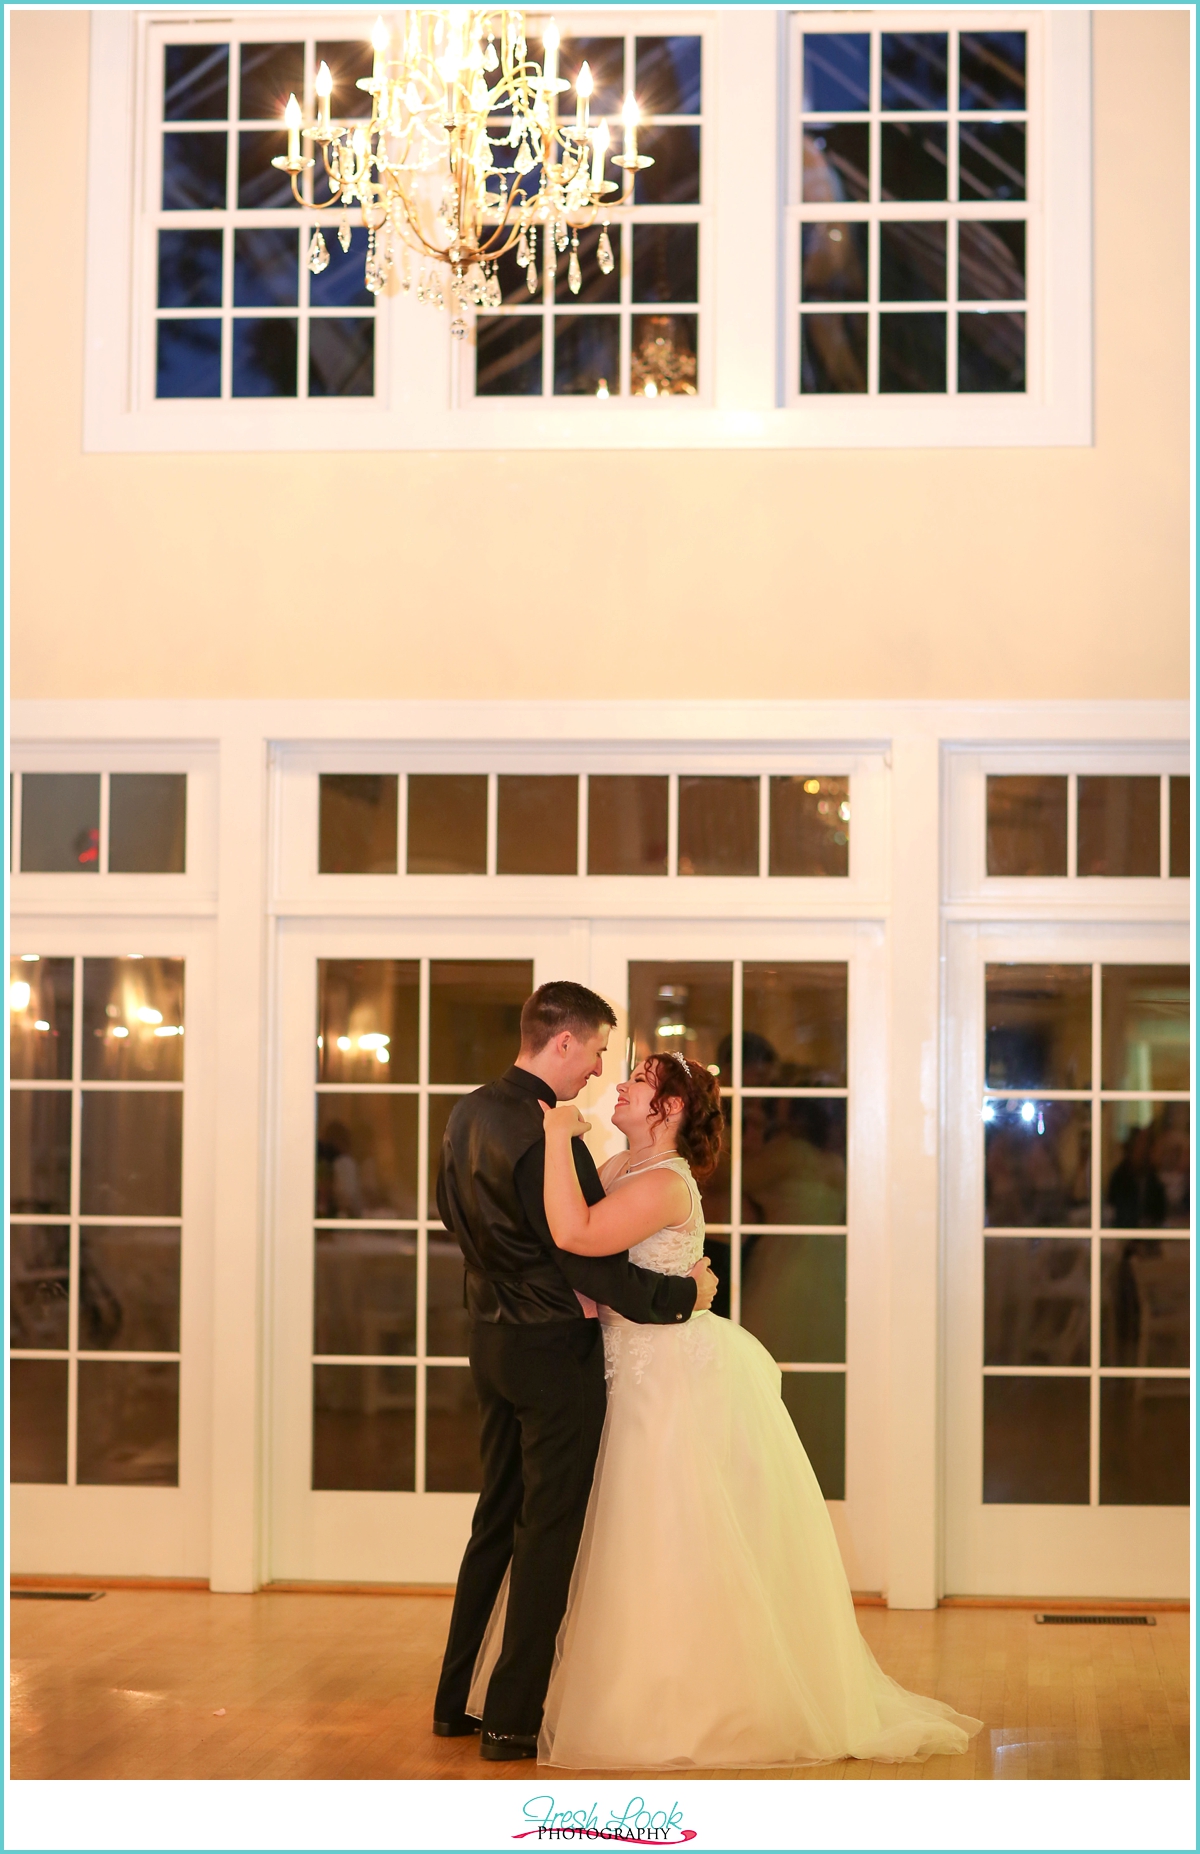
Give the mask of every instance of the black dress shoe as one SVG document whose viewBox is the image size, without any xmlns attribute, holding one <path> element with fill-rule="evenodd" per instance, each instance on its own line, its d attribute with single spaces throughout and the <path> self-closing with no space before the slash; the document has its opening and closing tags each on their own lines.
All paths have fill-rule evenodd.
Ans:
<svg viewBox="0 0 1200 1854">
<path fill-rule="evenodd" d="M 537 1734 L 525 1734 L 503 1733 L 483 1730 L 479 1755 L 484 1759 L 491 1761 L 505 1761 L 536 1758 L 538 1747 Z"/>
<path fill-rule="evenodd" d="M 433 1734 L 444 1737 L 457 1737 L 473 1735 L 481 1730 L 481 1724 L 479 1720 L 468 1715 L 461 1714 L 447 1720 L 433 1719 Z"/>
</svg>

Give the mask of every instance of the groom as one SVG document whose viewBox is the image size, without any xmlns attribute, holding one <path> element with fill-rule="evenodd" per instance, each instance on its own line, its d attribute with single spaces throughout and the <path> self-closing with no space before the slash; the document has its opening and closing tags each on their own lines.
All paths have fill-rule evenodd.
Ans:
<svg viewBox="0 0 1200 1854">
<path fill-rule="evenodd" d="M 451 1112 L 443 1144 L 436 1199 L 442 1219 L 465 1254 L 470 1364 L 480 1405 L 483 1483 L 460 1572 L 434 1711 L 435 1734 L 464 1736 L 480 1727 L 465 1711 L 475 1660 L 506 1569 L 511 1565 L 503 1645 L 487 1689 L 480 1754 L 491 1761 L 533 1757 L 556 1644 L 583 1525 L 605 1413 L 603 1346 L 598 1319 L 586 1317 L 579 1295 L 601 1302 L 638 1324 L 674 1323 L 711 1304 L 717 1285 L 704 1259 L 684 1278 L 659 1275 L 632 1266 L 627 1253 L 588 1259 L 555 1248 L 543 1208 L 544 1141 L 542 1104 L 572 1099 L 601 1068 L 615 1014 L 601 997 L 579 984 L 559 980 L 539 987 L 523 1006 L 518 1060 L 500 1079 L 463 1098 Z M 604 1197 L 594 1163 L 581 1138 L 571 1145 L 581 1188 L 589 1204 Z"/>
</svg>

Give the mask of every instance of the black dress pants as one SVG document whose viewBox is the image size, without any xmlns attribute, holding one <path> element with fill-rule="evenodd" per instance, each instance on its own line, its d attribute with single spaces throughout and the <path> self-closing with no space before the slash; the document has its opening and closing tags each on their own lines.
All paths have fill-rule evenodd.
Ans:
<svg viewBox="0 0 1200 1854">
<path fill-rule="evenodd" d="M 481 1444 L 483 1483 L 459 1575 L 446 1650 L 434 1708 L 435 1719 L 451 1719 L 465 1710 L 475 1660 L 507 1566 L 511 1567 L 503 1645 L 488 1688 L 483 1723 L 490 1732 L 537 1733 L 587 1506 L 605 1413 L 603 1345 L 599 1321 L 580 1319 L 533 1325 L 473 1324 L 469 1347 L 471 1369 L 482 1412 Z"/>
</svg>

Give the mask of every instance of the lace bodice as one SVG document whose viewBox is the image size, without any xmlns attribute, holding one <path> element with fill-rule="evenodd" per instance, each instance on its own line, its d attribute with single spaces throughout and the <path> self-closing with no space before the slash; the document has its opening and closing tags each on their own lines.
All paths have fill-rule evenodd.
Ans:
<svg viewBox="0 0 1200 1854">
<path fill-rule="evenodd" d="M 688 1216 L 681 1224 L 665 1227 L 631 1248 L 629 1252 L 630 1260 L 639 1267 L 672 1276 L 685 1275 L 704 1252 L 704 1221 L 699 1190 L 686 1160 L 678 1154 L 668 1154 L 655 1166 L 641 1165 L 634 1173 L 610 1172 L 606 1166 L 601 1175 L 606 1191 L 612 1193 L 628 1176 L 640 1176 L 652 1169 L 671 1169 L 685 1181 L 691 1201 Z"/>
</svg>

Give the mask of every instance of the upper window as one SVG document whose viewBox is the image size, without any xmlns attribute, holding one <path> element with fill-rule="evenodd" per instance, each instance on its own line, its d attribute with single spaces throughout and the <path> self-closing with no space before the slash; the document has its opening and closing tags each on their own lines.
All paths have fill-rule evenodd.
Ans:
<svg viewBox="0 0 1200 1854">
<path fill-rule="evenodd" d="M 1186 775 L 1148 774 L 1037 774 L 987 776 L 987 874 L 992 877 L 1188 877 L 1190 873 L 1190 780 Z"/>
<path fill-rule="evenodd" d="M 187 773 L 65 772 L 26 772 L 12 774 L 11 797 L 13 869 L 23 873 L 184 874 L 187 868 Z"/>
</svg>

